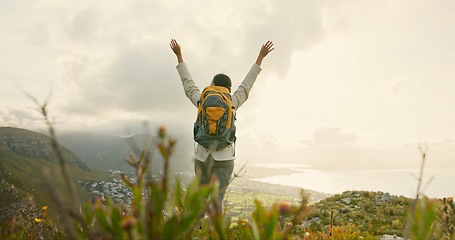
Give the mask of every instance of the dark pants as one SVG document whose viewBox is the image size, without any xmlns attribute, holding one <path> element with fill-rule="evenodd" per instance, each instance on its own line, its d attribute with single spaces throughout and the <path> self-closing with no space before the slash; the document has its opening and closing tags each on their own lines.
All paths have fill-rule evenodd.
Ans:
<svg viewBox="0 0 455 240">
<path fill-rule="evenodd" d="M 222 210 L 225 194 L 227 189 L 233 172 L 234 166 L 234 160 L 224 161 L 218 161 L 214 160 L 210 154 L 204 163 L 195 159 L 195 173 L 200 179 L 200 184 L 209 184 L 211 181 L 211 176 L 215 176 L 219 183 L 219 187 L 218 202 Z"/>
</svg>

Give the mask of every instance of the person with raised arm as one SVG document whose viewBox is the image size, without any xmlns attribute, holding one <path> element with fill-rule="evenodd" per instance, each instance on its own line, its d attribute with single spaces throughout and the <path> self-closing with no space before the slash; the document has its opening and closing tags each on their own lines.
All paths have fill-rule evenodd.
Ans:
<svg viewBox="0 0 455 240">
<path fill-rule="evenodd" d="M 238 88 L 232 95 L 231 90 L 232 83 L 230 77 L 221 73 L 214 76 L 209 86 L 201 92 L 193 80 L 186 64 L 183 59 L 182 49 L 175 39 L 171 39 L 170 43 L 170 47 L 176 56 L 178 61 L 177 70 L 181 80 L 185 94 L 198 110 L 198 116 L 195 124 L 194 133 L 194 138 L 195 142 L 194 153 L 195 163 L 194 161 L 195 174 L 200 178 L 200 184 L 209 184 L 213 175 L 219 183 L 218 207 L 222 210 L 223 203 L 225 194 L 229 184 L 234 169 L 235 151 L 235 116 L 236 112 L 248 98 L 250 92 L 261 70 L 261 65 L 263 60 L 270 52 L 274 50 L 272 41 L 268 41 L 262 45 L 256 60 L 253 64 Z"/>
</svg>

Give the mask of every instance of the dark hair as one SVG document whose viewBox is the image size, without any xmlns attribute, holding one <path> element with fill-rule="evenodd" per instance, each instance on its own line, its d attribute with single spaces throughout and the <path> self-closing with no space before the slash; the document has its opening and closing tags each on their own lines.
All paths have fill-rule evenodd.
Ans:
<svg viewBox="0 0 455 240">
<path fill-rule="evenodd" d="M 212 81 L 215 86 L 222 86 L 228 88 L 230 92 L 231 90 L 231 84 L 232 86 L 231 80 L 227 75 L 223 74 L 220 73 L 220 74 L 215 75 Z"/>
</svg>

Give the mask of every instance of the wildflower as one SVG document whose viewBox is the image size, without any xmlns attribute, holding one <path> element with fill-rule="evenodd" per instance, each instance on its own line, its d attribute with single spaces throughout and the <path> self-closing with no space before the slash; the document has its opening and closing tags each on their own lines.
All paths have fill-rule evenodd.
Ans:
<svg viewBox="0 0 455 240">
<path fill-rule="evenodd" d="M 43 206 L 42 209 L 43 211 L 47 211 L 48 207 L 49 206 Z"/>
<path fill-rule="evenodd" d="M 280 203 L 279 206 L 279 211 L 281 216 L 287 215 L 289 214 L 291 209 L 288 203 Z"/>
<path fill-rule="evenodd" d="M 310 234 L 309 232 L 305 232 L 304 239 L 309 239 L 311 235 Z"/>
<path fill-rule="evenodd" d="M 35 223 L 41 223 L 42 221 L 42 219 L 36 218 L 34 218 Z"/>
<path fill-rule="evenodd" d="M 173 152 L 176 142 L 177 142 L 175 138 L 169 137 L 169 143 L 168 152 L 171 153 Z"/>
<path fill-rule="evenodd" d="M 286 222 L 283 227 L 283 231 L 290 231 L 292 228 L 293 224 L 290 222 Z"/>
</svg>

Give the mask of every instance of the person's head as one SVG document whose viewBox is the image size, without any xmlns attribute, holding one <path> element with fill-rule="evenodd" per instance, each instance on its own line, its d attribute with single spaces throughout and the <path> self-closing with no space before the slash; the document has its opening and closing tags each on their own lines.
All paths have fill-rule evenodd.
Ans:
<svg viewBox="0 0 455 240">
<path fill-rule="evenodd" d="M 229 92 L 231 91 L 231 87 L 232 85 L 231 80 L 227 75 L 223 74 L 220 73 L 220 74 L 215 75 L 212 81 L 212 85 L 216 86 L 220 86 L 228 88 Z"/>
</svg>

